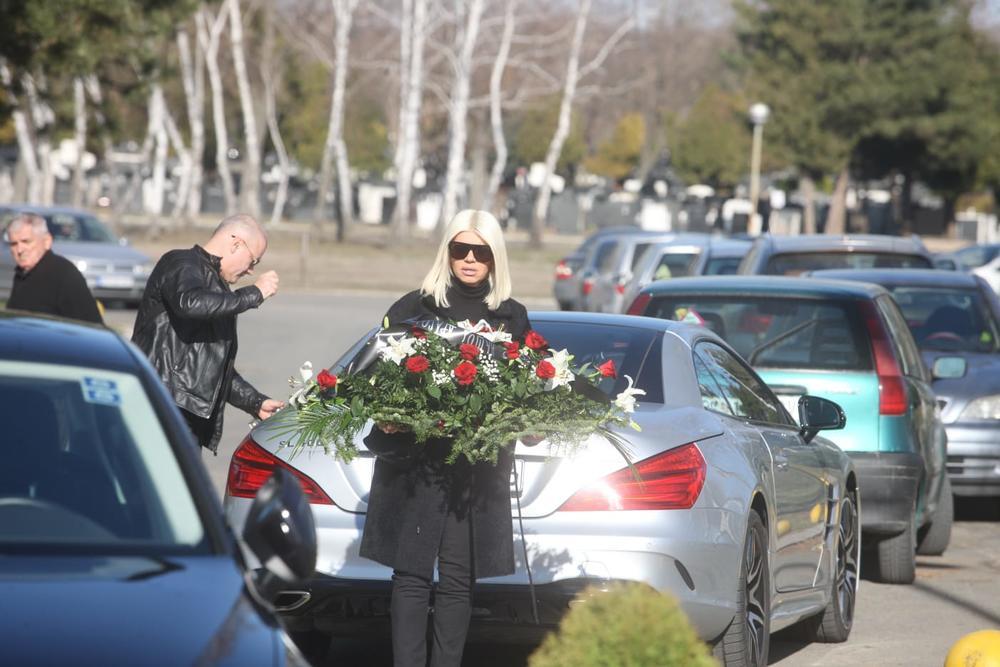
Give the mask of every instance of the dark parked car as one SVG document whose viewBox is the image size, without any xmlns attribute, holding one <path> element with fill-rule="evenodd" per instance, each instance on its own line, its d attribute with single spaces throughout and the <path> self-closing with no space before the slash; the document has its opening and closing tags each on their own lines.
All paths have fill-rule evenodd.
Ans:
<svg viewBox="0 0 1000 667">
<path fill-rule="evenodd" d="M 264 665 L 276 667 L 307 664 L 281 627 L 270 601 L 283 577 L 287 587 L 315 570 L 316 544 L 312 515 L 295 474 L 281 468 L 260 488 L 242 534 L 249 550 L 265 567 L 257 571 L 248 568 L 234 534 L 229 529 L 190 432 L 152 368 L 136 348 L 109 329 L 2 312 L 0 316 L 0 417 L 4 424 L 0 456 L 0 663 L 22 667 L 60 665 Z"/>
<path fill-rule="evenodd" d="M 1000 303 L 995 292 L 981 277 L 968 273 L 902 269 L 875 271 L 817 271 L 817 276 L 864 281 L 881 285 L 891 292 L 908 323 L 926 364 L 932 370 L 934 390 L 937 396 L 948 437 L 947 464 L 951 488 L 957 496 L 1000 496 Z"/>
<path fill-rule="evenodd" d="M 116 236 L 106 225 L 89 212 L 71 208 L 16 205 L 0 208 L 0 230 L 5 229 L 10 220 L 19 212 L 33 213 L 45 219 L 49 230 L 53 237 L 53 251 L 73 262 L 83 275 L 94 297 L 100 300 L 136 304 L 140 300 L 153 264 L 151 258 L 128 246 L 125 240 Z M 8 298 L 11 288 L 15 265 L 9 251 L 0 252 L 0 298 Z"/>
<path fill-rule="evenodd" d="M 583 284 L 584 274 L 591 272 L 594 264 L 602 257 L 614 251 L 617 237 L 642 231 L 638 226 L 620 225 L 601 228 L 588 236 L 574 252 L 564 257 L 558 263 L 555 270 L 553 291 L 554 297 L 561 310 L 581 310 L 583 306 Z"/>
<path fill-rule="evenodd" d="M 899 237 L 876 235 L 829 235 L 817 234 L 793 236 L 779 236 L 767 234 L 756 239 L 740 266 L 739 273 L 755 275 L 798 275 L 805 272 L 824 269 L 912 268 L 933 268 L 933 258 L 917 236 Z"/>
<path fill-rule="evenodd" d="M 911 583 L 915 577 L 915 551 L 930 555 L 943 553 L 951 539 L 952 511 L 945 467 L 946 437 L 930 377 L 903 316 L 888 292 L 880 286 L 855 282 L 769 276 L 719 276 L 656 281 L 641 292 L 629 313 L 702 324 L 716 332 L 747 360 L 789 409 L 796 406 L 802 395 L 820 396 L 837 402 L 847 415 L 846 427 L 827 436 L 850 456 L 858 473 L 862 510 L 863 541 L 877 555 L 878 576 L 886 583 Z"/>
</svg>

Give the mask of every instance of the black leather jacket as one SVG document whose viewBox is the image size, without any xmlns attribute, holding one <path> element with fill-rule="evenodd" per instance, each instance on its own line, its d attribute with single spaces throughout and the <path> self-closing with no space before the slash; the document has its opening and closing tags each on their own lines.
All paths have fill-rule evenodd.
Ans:
<svg viewBox="0 0 1000 667">
<path fill-rule="evenodd" d="M 250 286 L 231 291 L 219 272 L 220 260 L 197 245 L 190 249 L 172 250 L 162 256 L 149 277 L 134 325 L 132 340 L 147 355 L 179 407 L 197 416 L 214 421 L 216 435 L 209 449 L 216 451 L 222 428 L 223 403 L 228 402 L 256 417 L 265 397 L 239 375 L 234 368 L 237 346 L 237 315 L 263 303 L 263 297 L 258 287 Z"/>
</svg>

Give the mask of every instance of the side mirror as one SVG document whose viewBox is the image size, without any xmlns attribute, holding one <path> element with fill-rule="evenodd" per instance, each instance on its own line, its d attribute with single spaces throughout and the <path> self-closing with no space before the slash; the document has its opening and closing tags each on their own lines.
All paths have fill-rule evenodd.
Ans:
<svg viewBox="0 0 1000 667">
<path fill-rule="evenodd" d="M 278 468 L 259 490 L 248 513 L 243 533 L 243 539 L 265 569 L 265 574 L 258 583 L 263 596 L 269 597 L 277 590 L 271 590 L 282 583 L 295 584 L 314 573 L 317 555 L 317 541 L 312 512 L 299 483 L 292 473 L 282 468 Z"/>
<path fill-rule="evenodd" d="M 820 430 L 835 430 L 844 428 L 846 424 L 846 416 L 842 409 L 837 403 L 817 396 L 804 395 L 799 398 L 798 405 L 800 432 L 806 442 L 811 441 Z"/>
<path fill-rule="evenodd" d="M 932 375 L 933 379 L 957 379 L 965 376 L 967 369 L 967 363 L 966 359 L 956 356 L 942 356 L 935 359 L 932 369 Z"/>
</svg>

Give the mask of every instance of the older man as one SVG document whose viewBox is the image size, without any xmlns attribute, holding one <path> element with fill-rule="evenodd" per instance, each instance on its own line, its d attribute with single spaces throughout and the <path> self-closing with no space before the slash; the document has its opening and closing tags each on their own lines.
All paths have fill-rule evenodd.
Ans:
<svg viewBox="0 0 1000 667">
<path fill-rule="evenodd" d="M 267 398 L 241 377 L 234 367 L 237 350 L 237 315 L 250 309 L 258 307 L 278 290 L 278 274 L 272 270 L 261 274 L 254 284 L 234 290 L 229 287 L 242 277 L 252 273 L 268 248 L 264 229 L 250 216 L 236 215 L 223 219 L 205 245 L 169 251 L 160 258 L 149 277 L 134 325 L 132 340 L 149 357 L 202 447 L 216 453 L 222 432 L 224 404 L 228 402 L 259 419 L 266 419 L 285 404 L 281 401 Z"/>
<path fill-rule="evenodd" d="M 33 214 L 22 213 L 13 218 L 6 231 L 7 242 L 16 265 L 10 297 L 7 302 L 7 308 L 50 314 L 99 324 L 103 323 L 96 301 L 89 289 L 83 276 L 71 261 L 51 251 L 53 239 L 43 218 Z"/>
</svg>

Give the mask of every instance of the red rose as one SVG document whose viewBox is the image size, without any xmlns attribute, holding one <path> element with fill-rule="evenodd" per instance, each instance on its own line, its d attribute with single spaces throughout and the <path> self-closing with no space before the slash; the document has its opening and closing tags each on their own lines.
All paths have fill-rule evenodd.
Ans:
<svg viewBox="0 0 1000 667">
<path fill-rule="evenodd" d="M 503 343 L 506 350 L 506 358 L 513 360 L 517 359 L 520 355 L 520 344 L 515 341 Z"/>
<path fill-rule="evenodd" d="M 474 380 L 478 372 L 477 367 L 472 363 L 468 361 L 463 361 L 454 368 L 453 373 L 459 385 L 464 386 L 470 385 Z"/>
<path fill-rule="evenodd" d="M 554 377 L 556 373 L 556 370 L 553 364 L 546 360 L 541 360 L 536 367 L 536 376 L 543 379 L 550 379 Z"/>
<path fill-rule="evenodd" d="M 617 378 L 615 363 L 609 359 L 604 363 L 598 366 L 597 369 L 600 373 L 602 377 L 611 378 Z"/>
<path fill-rule="evenodd" d="M 470 361 L 476 358 L 480 353 L 479 347 L 473 344 L 464 343 L 459 346 L 459 350 L 461 357 L 465 360 Z"/>
<path fill-rule="evenodd" d="M 429 369 L 430 364 L 427 358 L 422 355 L 418 355 L 407 358 L 405 366 L 408 371 L 412 373 L 422 373 Z"/>
<path fill-rule="evenodd" d="M 426 339 L 426 331 L 419 327 L 415 326 L 411 328 L 411 334 L 414 338 L 421 339 Z"/>
<path fill-rule="evenodd" d="M 327 389 L 336 387 L 338 380 L 337 376 L 329 373 L 325 368 L 317 376 L 316 380 L 318 385 L 323 388 Z"/>
<path fill-rule="evenodd" d="M 542 335 L 531 329 L 525 336 L 525 345 L 533 350 L 541 350 L 547 348 L 548 343 Z"/>
</svg>

